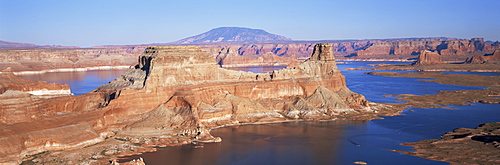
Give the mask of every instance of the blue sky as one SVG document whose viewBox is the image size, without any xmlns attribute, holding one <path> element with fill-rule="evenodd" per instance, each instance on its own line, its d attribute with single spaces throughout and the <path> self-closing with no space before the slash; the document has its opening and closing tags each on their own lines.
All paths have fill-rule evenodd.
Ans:
<svg viewBox="0 0 500 165">
<path fill-rule="evenodd" d="M 282 35 L 297 40 L 377 39 L 388 38 L 429 37 L 447 37 L 466 38 L 481 37 L 492 41 L 500 40 L 500 0 L 328 0 L 251 0 L 247 1 L 225 0 L 138 0 L 134 1 L 110 0 L 0 0 L 0 40 L 47 45 L 81 46 L 85 47 L 101 45 L 114 45 L 160 43 L 166 43 L 202 33 L 217 27 L 231 26 L 263 29 L 271 33 Z"/>
</svg>

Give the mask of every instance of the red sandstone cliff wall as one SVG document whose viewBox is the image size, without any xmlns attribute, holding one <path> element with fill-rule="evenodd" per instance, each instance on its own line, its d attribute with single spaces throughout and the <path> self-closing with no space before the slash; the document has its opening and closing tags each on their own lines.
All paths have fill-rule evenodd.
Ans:
<svg viewBox="0 0 500 165">
<path fill-rule="evenodd" d="M 482 55 L 475 55 L 470 58 L 466 59 L 465 62 L 466 63 L 482 64 L 487 63 L 500 63 L 500 48 L 497 48 L 492 54 Z"/>
<path fill-rule="evenodd" d="M 22 71 L 35 71 L 66 68 L 79 68 L 103 66 L 130 66 L 135 64 L 137 56 L 143 51 L 143 49 L 134 47 L 130 47 L 126 48 L 122 48 L 106 49 L 102 48 L 96 49 L 61 49 L 53 48 L 5 49 L 0 49 L 0 71 L 9 67 L 15 72 Z"/>
<path fill-rule="evenodd" d="M 485 42 L 480 38 L 468 40 L 459 40 L 452 38 L 422 38 L 412 39 L 363 40 L 337 41 L 332 41 L 333 50 L 336 54 L 337 58 L 344 60 L 371 60 L 375 59 L 384 60 L 403 60 L 416 58 L 422 50 L 432 50 L 443 56 L 443 60 L 462 60 L 473 55 L 491 54 L 496 48 L 500 47 L 499 44 L 489 44 Z M 137 62 L 136 58 L 147 46 L 141 45 L 131 46 L 100 46 L 87 49 L 49 48 L 0 48 L 0 71 L 10 66 L 14 72 L 25 71 L 35 71 L 66 68 L 80 68 L 102 66 L 115 66 L 119 65 L 126 66 L 133 65 Z M 291 58 L 295 58 L 301 61 L 307 59 L 312 52 L 315 42 L 287 42 L 285 43 L 266 43 L 244 44 L 207 44 L 199 45 L 203 50 L 210 53 L 218 62 L 222 62 L 229 66 L 243 66 L 284 65 L 296 62 Z M 277 56 L 270 56 L 271 53 Z"/>
<path fill-rule="evenodd" d="M 418 55 L 423 50 L 428 50 L 437 51 L 439 55 L 445 56 L 466 57 L 478 54 L 482 54 L 489 53 L 493 52 L 498 46 L 493 46 L 487 43 L 481 38 L 474 38 L 470 40 L 458 40 L 436 41 L 411 41 L 389 42 L 374 43 L 354 53 L 359 57 L 370 57 L 374 58 L 379 57 L 409 57 Z"/>
</svg>

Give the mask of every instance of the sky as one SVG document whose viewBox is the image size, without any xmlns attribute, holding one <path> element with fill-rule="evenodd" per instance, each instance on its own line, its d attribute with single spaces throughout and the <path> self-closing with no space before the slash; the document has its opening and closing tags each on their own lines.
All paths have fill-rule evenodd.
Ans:
<svg viewBox="0 0 500 165">
<path fill-rule="evenodd" d="M 296 40 L 327 40 L 405 38 L 416 37 L 448 37 L 468 39 L 478 37 L 493 41 L 500 40 L 500 0 L 336 0 L 250 0 L 244 1 L 234 0 L 79 0 L 0 0 L 0 40 L 41 45 L 57 45 L 86 47 L 104 45 L 126 45 L 135 44 L 166 43 L 175 41 L 202 33 L 218 27 L 243 27 L 261 29 Z"/>
</svg>

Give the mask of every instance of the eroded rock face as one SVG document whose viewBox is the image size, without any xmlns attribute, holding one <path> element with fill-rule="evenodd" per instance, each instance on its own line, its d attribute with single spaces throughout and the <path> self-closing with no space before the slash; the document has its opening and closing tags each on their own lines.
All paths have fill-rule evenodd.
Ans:
<svg viewBox="0 0 500 165">
<path fill-rule="evenodd" d="M 151 123 L 153 119 L 140 121 L 133 126 L 129 127 L 129 132 L 139 127 L 151 127 L 172 129 L 172 125 L 183 129 L 177 129 L 186 133 L 186 128 L 196 128 L 188 132 L 199 132 L 206 126 L 218 126 L 231 124 L 281 120 L 285 120 L 284 115 L 289 118 L 300 118 L 293 115 L 286 116 L 291 110 L 300 109 L 296 100 L 305 99 L 309 111 L 319 111 L 330 110 L 332 115 L 336 112 L 352 112 L 369 107 L 364 97 L 347 90 L 344 78 L 336 66 L 331 44 L 316 44 L 314 52 L 310 59 L 292 68 L 277 70 L 270 74 L 260 74 L 222 69 L 209 54 L 194 46 L 171 46 L 149 47 L 140 58 L 140 63 L 135 69 L 120 77 L 135 77 L 132 73 L 141 72 L 145 78 L 140 84 L 145 83 L 144 87 L 140 89 L 128 89 L 134 85 L 127 81 L 113 81 L 109 84 L 99 88 L 97 91 L 104 91 L 117 90 L 119 97 L 115 98 L 106 108 L 110 109 L 105 116 L 106 124 L 125 120 L 134 115 L 140 115 L 146 112 L 156 114 L 158 123 Z M 306 118 L 313 119 L 319 116 L 323 118 L 332 117 L 319 112 L 311 113 Z M 133 101 L 138 99 L 135 95 L 141 95 L 139 102 Z M 168 114 L 177 114 L 173 118 Z"/>
<path fill-rule="evenodd" d="M 48 83 L 43 81 L 36 81 L 28 80 L 17 77 L 13 74 L 9 68 L 0 72 L 0 95 L 8 90 L 15 91 L 19 91 L 29 93 L 35 95 L 70 95 L 71 93 L 69 85 L 65 84 L 52 83 Z"/>
<path fill-rule="evenodd" d="M 487 63 L 496 64 L 500 64 L 500 48 L 497 48 L 494 53 L 489 55 L 475 55 L 470 58 L 466 59 L 465 62 L 465 63 L 482 64 Z"/>
<path fill-rule="evenodd" d="M 278 56 L 272 52 L 268 52 L 259 56 L 254 57 L 248 56 L 244 56 L 239 54 L 237 48 L 233 47 L 224 47 L 220 48 L 204 48 L 204 51 L 210 52 L 215 58 L 217 63 L 222 67 L 235 67 L 258 66 L 283 66 L 296 65 L 300 62 L 295 55 L 289 56 Z"/>
<path fill-rule="evenodd" d="M 148 47 L 143 54 L 139 56 L 138 65 L 120 77 L 86 95 L 61 97 L 49 99 L 41 98 L 33 98 L 33 95 L 26 94 L 17 99 L 26 99 L 23 104 L 16 105 L 9 109 L 23 109 L 24 113 L 35 116 L 25 117 L 13 122 L 0 125 L 3 128 L 0 133 L 0 154 L 6 155 L 0 162 L 19 162 L 22 157 L 46 151 L 76 149 L 100 142 L 110 137 L 122 139 L 143 139 L 170 136 L 187 136 L 197 141 L 207 142 L 221 140 L 210 135 L 210 128 L 239 124 L 284 121 L 297 119 L 318 120 L 336 119 L 345 114 L 361 115 L 369 109 L 368 103 L 363 96 L 350 91 L 346 86 L 344 77 L 337 68 L 331 44 L 316 44 L 311 58 L 294 67 L 275 71 L 270 74 L 262 74 L 224 69 L 219 66 L 211 55 L 196 46 L 168 46 Z M 2 114 L 7 111 L 1 109 Z M 2 96 L 7 96 L 5 91 Z"/>
<path fill-rule="evenodd" d="M 439 64 L 443 63 L 441 55 L 440 55 L 435 51 L 434 51 L 425 50 L 421 51 L 417 61 L 411 65 L 430 65 Z"/>
<path fill-rule="evenodd" d="M 487 43 L 481 38 L 474 38 L 469 40 L 457 40 L 435 41 L 408 41 L 386 42 L 374 43 L 356 52 L 356 54 L 360 57 L 364 56 L 367 57 L 387 56 L 388 55 L 395 57 L 400 56 L 400 57 L 404 56 L 407 57 L 410 55 L 417 55 L 423 50 L 430 50 L 437 51 L 439 55 L 446 56 L 466 56 L 476 54 L 482 54 L 494 51 L 497 47 L 491 45 Z"/>
<path fill-rule="evenodd" d="M 134 65 L 137 57 L 143 51 L 146 46 L 131 46 L 129 47 L 101 48 L 91 48 L 87 49 L 79 48 L 6 48 L 0 49 L 0 71 L 9 67 L 15 72 L 24 73 L 37 73 L 41 71 L 56 71 L 60 70 L 63 71 L 77 68 L 84 69 L 109 69 L 118 66 L 129 66 Z"/>
</svg>

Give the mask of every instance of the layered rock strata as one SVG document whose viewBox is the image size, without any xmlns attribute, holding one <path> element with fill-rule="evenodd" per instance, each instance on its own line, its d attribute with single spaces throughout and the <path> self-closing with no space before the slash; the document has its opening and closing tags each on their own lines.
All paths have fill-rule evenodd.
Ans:
<svg viewBox="0 0 500 165">
<path fill-rule="evenodd" d="M 132 47 L 122 48 L 121 47 L 115 48 L 93 48 L 91 49 L 77 48 L 6 48 L 0 49 L 0 71 L 9 67 L 17 74 L 28 74 L 59 71 L 74 71 L 91 70 L 108 69 L 120 66 L 124 66 L 127 67 L 135 64 L 137 56 L 144 50 L 145 46 L 141 47 L 133 46 Z"/>
<path fill-rule="evenodd" d="M 496 51 L 492 53 L 494 54 L 480 55 L 475 55 L 470 58 L 466 59 L 465 62 L 465 63 L 482 64 L 500 64 L 500 48 L 499 48 L 495 50 Z"/>
<path fill-rule="evenodd" d="M 443 63 L 441 55 L 434 51 L 424 50 L 422 51 L 421 51 L 419 56 L 416 62 L 411 65 L 418 65 L 416 66 L 423 65 L 428 65 L 441 64 Z"/>
<path fill-rule="evenodd" d="M 62 95 L 72 95 L 69 85 L 65 84 L 52 83 L 48 83 L 43 81 L 36 81 L 28 80 L 16 77 L 9 68 L 0 72 L 0 95 L 8 91 L 11 92 L 23 92 L 35 95 L 55 95 L 53 96 Z"/>
<path fill-rule="evenodd" d="M 204 142 L 221 141 L 210 135 L 210 128 L 232 125 L 284 121 L 300 119 L 315 120 L 330 120 L 342 118 L 346 115 L 354 116 L 375 113 L 363 96 L 350 91 L 346 86 L 344 77 L 337 68 L 331 44 L 316 44 L 311 58 L 292 68 L 277 70 L 268 75 L 248 72 L 227 70 L 220 67 L 211 55 L 194 46 L 168 46 L 148 47 L 143 54 L 139 56 L 139 64 L 120 77 L 88 94 L 54 98 L 36 98 L 29 94 L 20 95 L 15 99 L 19 102 L 0 109 L 4 117 L 20 119 L 4 122 L 0 126 L 5 129 L 0 130 L 0 154 L 5 156 L 0 158 L 0 162 L 19 162 L 26 155 L 31 155 L 46 151 L 71 150 L 106 141 L 111 138 L 152 145 L 151 141 L 159 144 L 170 141 L 163 138 L 188 137 L 188 140 Z M 17 112 L 12 114 L 3 113 L 13 110 Z M 9 97 L 5 91 L 0 97 Z"/>
<path fill-rule="evenodd" d="M 47 47 L 29 48 L 0 48 L 0 71 L 10 66 L 16 74 L 28 74 L 61 71 L 78 71 L 102 69 L 107 69 L 115 67 L 127 67 L 135 64 L 137 56 L 141 54 L 148 46 L 144 45 L 126 45 L 124 46 L 98 46 L 91 48 Z M 401 39 L 388 39 L 331 41 L 338 59 L 347 60 L 359 60 L 363 61 L 378 60 L 403 60 L 401 61 L 413 60 L 423 50 L 431 50 L 436 51 L 442 56 L 444 61 L 457 60 L 462 61 L 473 55 L 482 55 L 491 53 L 500 46 L 498 43 L 485 42 L 480 38 L 466 40 L 451 38 L 403 38 Z M 296 60 L 301 61 L 306 60 L 313 51 L 315 44 L 320 41 L 288 41 L 290 42 L 268 43 L 226 43 L 198 44 L 203 50 L 210 53 L 219 61 L 228 66 L 271 66 L 293 64 Z"/>
<path fill-rule="evenodd" d="M 370 57 L 374 58 L 379 57 L 409 57 L 418 55 L 423 50 L 428 50 L 437 51 L 438 55 L 447 56 L 450 58 L 457 57 L 464 57 L 481 54 L 490 53 L 494 51 L 498 46 L 491 45 L 487 43 L 481 38 L 474 38 L 469 40 L 457 40 L 435 41 L 406 41 L 388 42 L 384 42 L 369 44 L 364 48 L 355 52 L 358 57 Z"/>
<path fill-rule="evenodd" d="M 205 48 L 204 50 L 211 53 L 214 58 L 215 58 L 217 63 L 222 67 L 236 67 L 259 66 L 288 66 L 290 65 L 295 66 L 300 62 L 295 55 L 284 57 L 286 56 L 278 56 L 272 52 L 268 52 L 262 55 L 253 57 L 251 56 L 244 56 L 239 54 L 237 48 L 231 47 L 223 47 L 221 48 Z"/>
</svg>

